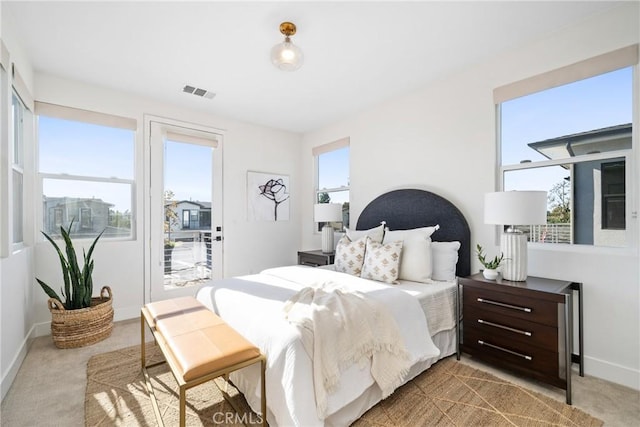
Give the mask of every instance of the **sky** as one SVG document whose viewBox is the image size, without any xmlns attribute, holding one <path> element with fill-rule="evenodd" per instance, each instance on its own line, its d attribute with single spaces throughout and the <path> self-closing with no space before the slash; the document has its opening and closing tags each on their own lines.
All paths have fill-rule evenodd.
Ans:
<svg viewBox="0 0 640 427">
<path fill-rule="evenodd" d="M 213 148 L 205 146 L 171 141 L 165 141 L 164 189 L 174 191 L 174 200 L 189 200 L 205 202 L 211 202 L 212 188 L 212 180 Z"/>
<path fill-rule="evenodd" d="M 39 116 L 38 121 L 39 153 L 39 171 L 45 173 L 107 178 L 134 179 L 134 158 L 135 136 L 134 131 L 54 118 Z M 128 184 L 98 183 L 94 182 L 45 179 L 43 183 L 43 195 L 50 197 L 76 197 L 97 198 L 115 205 L 114 209 L 123 212 L 127 210 L 131 211 L 131 193 Z"/>
<path fill-rule="evenodd" d="M 318 165 L 319 172 L 318 181 L 319 190 L 344 187 L 348 187 L 350 183 L 349 172 L 349 147 L 345 147 L 340 149 L 325 153 L 319 156 Z M 332 203 L 343 203 L 349 201 L 349 191 L 341 191 L 339 192 L 332 192 L 330 195 Z"/>
</svg>

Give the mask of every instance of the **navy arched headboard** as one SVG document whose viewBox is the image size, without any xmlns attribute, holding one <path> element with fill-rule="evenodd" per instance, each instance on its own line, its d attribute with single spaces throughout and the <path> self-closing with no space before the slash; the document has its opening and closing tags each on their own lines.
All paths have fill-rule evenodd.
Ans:
<svg viewBox="0 0 640 427">
<path fill-rule="evenodd" d="M 391 230 L 403 230 L 431 226 L 439 224 L 440 228 L 431 236 L 433 241 L 460 241 L 459 257 L 456 269 L 456 274 L 461 277 L 468 276 L 471 270 L 471 253 L 470 231 L 467 221 L 458 208 L 449 201 L 438 195 L 428 191 L 416 189 L 399 189 L 380 195 L 366 206 L 358 218 L 356 229 L 365 230 L 378 226 L 381 221 L 386 221 L 387 227 Z"/>
</svg>

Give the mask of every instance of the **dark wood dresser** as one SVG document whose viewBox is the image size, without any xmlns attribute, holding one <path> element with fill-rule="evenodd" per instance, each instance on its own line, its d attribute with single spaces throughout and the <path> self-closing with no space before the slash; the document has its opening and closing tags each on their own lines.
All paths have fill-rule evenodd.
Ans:
<svg viewBox="0 0 640 427">
<path fill-rule="evenodd" d="M 458 345 L 458 360 L 461 351 L 485 361 L 566 390 L 566 402 L 571 405 L 571 366 L 573 361 L 579 363 L 581 377 L 583 373 L 582 284 L 529 276 L 526 281 L 516 282 L 499 279 L 495 281 L 486 280 L 480 273 L 472 276 L 458 279 L 458 290 L 462 297 L 458 309 L 459 322 Z M 579 355 L 573 355 L 573 290 L 578 291 L 579 303 L 578 329 L 579 333 Z"/>
</svg>

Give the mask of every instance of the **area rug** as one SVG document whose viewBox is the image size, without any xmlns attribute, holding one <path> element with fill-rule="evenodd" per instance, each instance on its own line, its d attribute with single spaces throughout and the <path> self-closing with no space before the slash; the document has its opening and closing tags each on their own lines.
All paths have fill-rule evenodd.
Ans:
<svg viewBox="0 0 640 427">
<path fill-rule="evenodd" d="M 456 361 L 454 356 L 440 361 L 370 410 L 354 423 L 353 427 L 429 426 L 602 426 L 603 422 L 580 410 L 548 397 L 503 380 L 485 372 Z M 85 426 L 155 426 L 156 422 L 151 402 L 147 394 L 144 379 L 140 369 L 140 347 L 135 346 L 94 356 L 88 362 L 85 401 Z M 241 394 L 231 386 L 227 388 L 233 407 L 224 399 L 220 390 L 227 385 L 220 379 L 187 390 L 187 426 L 237 426 L 257 424 L 259 419 L 249 408 Z M 178 387 L 166 364 L 148 369 L 165 425 L 178 425 Z M 147 350 L 148 364 L 162 360 L 162 355 L 156 346 L 149 344 Z"/>
</svg>

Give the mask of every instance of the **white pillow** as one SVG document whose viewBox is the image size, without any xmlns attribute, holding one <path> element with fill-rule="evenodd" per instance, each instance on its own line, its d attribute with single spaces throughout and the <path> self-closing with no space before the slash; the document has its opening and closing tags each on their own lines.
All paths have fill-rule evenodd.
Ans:
<svg viewBox="0 0 640 427">
<path fill-rule="evenodd" d="M 403 241 L 398 241 L 387 244 L 382 244 L 369 239 L 366 244 L 365 261 L 362 268 L 361 278 L 384 282 L 391 284 L 396 283 L 399 272 L 399 266 L 403 244 Z"/>
<path fill-rule="evenodd" d="M 429 283 L 432 275 L 431 235 L 439 228 L 439 224 L 435 226 L 418 228 L 407 230 L 385 230 L 383 243 L 385 244 L 396 241 L 403 241 L 402 254 L 400 265 L 399 279 L 425 283 Z"/>
<path fill-rule="evenodd" d="M 341 272 L 353 275 L 360 276 L 365 256 L 366 245 L 369 238 L 366 236 L 353 242 L 347 237 L 347 236 L 343 236 L 339 241 L 336 248 L 336 253 L 334 259 L 335 270 Z"/>
<path fill-rule="evenodd" d="M 365 236 L 370 236 L 371 240 L 378 243 L 382 243 L 384 234 L 384 228 L 385 222 L 381 222 L 379 226 L 366 230 L 357 230 L 347 229 L 346 232 L 347 237 L 352 241 L 355 241 Z"/>
<path fill-rule="evenodd" d="M 456 266 L 458 259 L 458 251 L 461 245 L 459 241 L 445 242 L 434 242 L 431 243 L 432 260 L 433 264 L 432 279 L 442 281 L 453 281 L 456 276 Z"/>
</svg>

